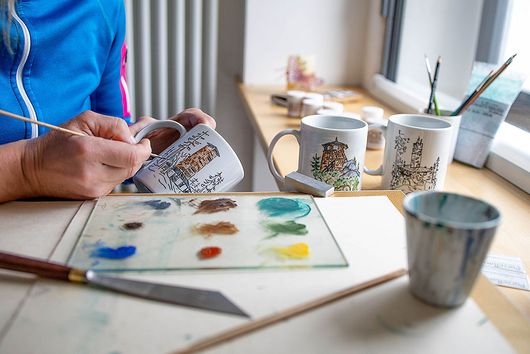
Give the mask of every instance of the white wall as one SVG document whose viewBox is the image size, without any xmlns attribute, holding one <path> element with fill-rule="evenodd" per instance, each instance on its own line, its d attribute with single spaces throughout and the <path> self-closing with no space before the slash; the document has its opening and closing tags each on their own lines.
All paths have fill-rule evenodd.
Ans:
<svg viewBox="0 0 530 354">
<path fill-rule="evenodd" d="M 367 20 L 370 0 L 247 0 L 245 33 L 244 82 L 250 84 L 285 84 L 285 69 L 288 56 L 292 54 L 311 54 L 315 56 L 315 70 L 318 76 L 323 78 L 327 84 L 359 84 L 362 79 Z"/>
<path fill-rule="evenodd" d="M 241 191 L 258 190 L 276 190 L 276 186 L 268 170 L 262 151 L 252 151 L 256 148 L 262 149 L 259 144 L 254 145 L 254 134 L 244 110 L 235 83 L 236 76 L 242 77 L 247 84 L 285 84 L 285 68 L 288 56 L 292 54 L 314 54 L 316 61 L 316 74 L 331 84 L 361 84 L 363 77 L 364 53 L 367 37 L 366 33 L 367 17 L 371 0 L 222 0 L 219 5 L 219 37 L 217 101 L 216 117 L 218 124 L 218 130 L 232 146 L 241 160 L 246 174 L 245 179 L 236 189 Z"/>
<path fill-rule="evenodd" d="M 407 0 L 405 6 L 397 83 L 416 91 L 422 90 L 425 94 L 425 101 L 427 105 L 429 93 L 428 82 L 424 59 L 424 53 L 429 57 L 433 72 L 438 55 L 442 55 L 442 64 L 440 70 L 438 85 L 438 91 L 460 99 L 464 96 L 468 83 L 475 54 L 482 11 L 483 0 L 443 0 Z M 462 65 L 462 63 L 469 63 L 469 65 Z"/>
<path fill-rule="evenodd" d="M 250 191 L 252 187 L 253 155 L 253 144 L 254 134 L 248 118 L 245 113 L 238 91 L 236 83 L 236 77 L 241 77 L 243 72 L 245 4 L 245 0 L 223 0 L 219 5 L 218 68 L 218 76 L 216 109 L 217 131 L 227 140 L 241 160 L 245 173 L 245 178 L 234 190 L 239 191 Z"/>
<path fill-rule="evenodd" d="M 367 19 L 371 0 L 246 0 L 245 40 L 243 81 L 247 84 L 268 85 L 285 85 L 285 70 L 288 56 L 294 54 L 313 55 L 315 59 L 315 73 L 328 84 L 343 84 L 358 85 L 362 83 L 367 35 Z M 270 173 L 260 144 L 254 143 L 253 191 L 276 191 L 277 187 Z"/>
</svg>

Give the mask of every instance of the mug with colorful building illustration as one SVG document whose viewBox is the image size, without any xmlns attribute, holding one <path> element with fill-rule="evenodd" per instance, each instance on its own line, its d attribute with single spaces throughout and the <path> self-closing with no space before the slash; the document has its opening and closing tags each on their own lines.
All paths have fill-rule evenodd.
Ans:
<svg viewBox="0 0 530 354">
<path fill-rule="evenodd" d="M 370 175 L 382 175 L 382 189 L 398 189 L 406 193 L 427 190 L 439 190 L 443 189 L 451 149 L 452 129 L 451 124 L 445 121 L 423 115 L 399 114 L 390 117 L 387 126 L 381 124 L 377 126 L 384 131 L 386 141 L 382 165 L 376 171 L 365 168 L 365 172 Z"/>
<path fill-rule="evenodd" d="M 298 172 L 331 185 L 338 191 L 356 191 L 361 189 L 362 169 L 363 169 L 367 139 L 367 124 L 362 120 L 350 117 L 338 115 L 313 115 L 302 118 L 300 130 L 288 129 L 279 132 L 272 140 L 268 150 L 268 162 L 270 170 L 282 189 L 285 179 L 279 174 L 274 165 L 272 157 L 273 150 L 279 139 L 285 135 L 294 135 L 300 145 L 299 152 Z"/>
<path fill-rule="evenodd" d="M 227 191 L 238 183 L 245 175 L 240 161 L 236 154 L 230 146 L 215 130 L 204 124 L 197 125 L 187 132 L 183 126 L 175 121 L 166 120 L 152 123 L 144 128 L 135 136 L 135 140 L 138 142 L 153 130 L 161 128 L 172 128 L 180 131 L 180 137 L 157 157 L 146 164 L 137 172 L 133 179 L 140 192 L 155 193 L 206 193 Z"/>
</svg>

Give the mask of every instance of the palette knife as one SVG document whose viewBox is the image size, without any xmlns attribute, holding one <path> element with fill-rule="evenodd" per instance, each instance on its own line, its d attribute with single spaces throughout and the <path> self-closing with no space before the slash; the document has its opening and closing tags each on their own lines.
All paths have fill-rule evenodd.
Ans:
<svg viewBox="0 0 530 354">
<path fill-rule="evenodd" d="M 91 285 L 130 295 L 152 300 L 212 311 L 236 315 L 244 317 L 251 317 L 218 291 L 191 288 L 140 281 L 106 275 L 90 270 L 83 270 L 41 260 L 7 253 L 0 252 L 0 268 L 35 274 L 41 277 Z"/>
</svg>

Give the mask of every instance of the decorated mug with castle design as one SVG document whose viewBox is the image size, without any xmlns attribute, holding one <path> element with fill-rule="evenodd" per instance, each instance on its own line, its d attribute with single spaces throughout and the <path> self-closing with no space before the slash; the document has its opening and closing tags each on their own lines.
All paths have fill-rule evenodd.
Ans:
<svg viewBox="0 0 530 354">
<path fill-rule="evenodd" d="M 452 127 L 449 122 L 423 115 L 399 114 L 390 117 L 387 126 L 378 123 L 377 127 L 385 132 L 386 141 L 382 165 L 376 171 L 365 168 L 365 172 L 370 175 L 382 175 L 382 189 L 398 189 L 406 193 L 427 190 L 439 190 L 443 189 L 451 149 Z"/>
<path fill-rule="evenodd" d="M 270 171 L 283 189 L 286 180 L 276 170 L 272 157 L 272 153 L 278 140 L 285 135 L 294 135 L 300 145 L 299 154 L 298 172 L 331 185 L 338 191 L 356 191 L 361 189 L 362 177 L 367 139 L 367 124 L 362 120 L 338 114 L 340 115 L 314 115 L 303 117 L 300 130 L 288 129 L 279 132 L 272 140 L 268 150 L 268 162 Z"/>
<path fill-rule="evenodd" d="M 206 193 L 226 191 L 235 186 L 245 175 L 240 161 L 236 154 L 230 146 L 215 130 L 204 124 L 197 125 L 187 132 L 181 124 L 170 120 L 153 122 L 135 135 L 135 141 L 139 141 L 152 131 L 161 128 L 171 128 L 180 131 L 180 137 L 157 157 L 145 164 L 132 179 L 140 191 L 150 193 Z"/>
</svg>

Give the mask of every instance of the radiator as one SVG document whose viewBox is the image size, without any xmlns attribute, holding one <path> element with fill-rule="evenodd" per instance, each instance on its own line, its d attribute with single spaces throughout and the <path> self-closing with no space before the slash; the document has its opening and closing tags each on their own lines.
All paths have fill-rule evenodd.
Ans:
<svg viewBox="0 0 530 354">
<path fill-rule="evenodd" d="M 164 120 L 188 107 L 197 107 L 212 115 L 215 115 L 215 103 L 217 76 L 217 42 L 218 20 L 218 0 L 125 0 L 127 23 L 126 37 L 128 48 L 127 72 L 130 100 L 130 109 L 132 117 L 147 115 Z"/>
</svg>

